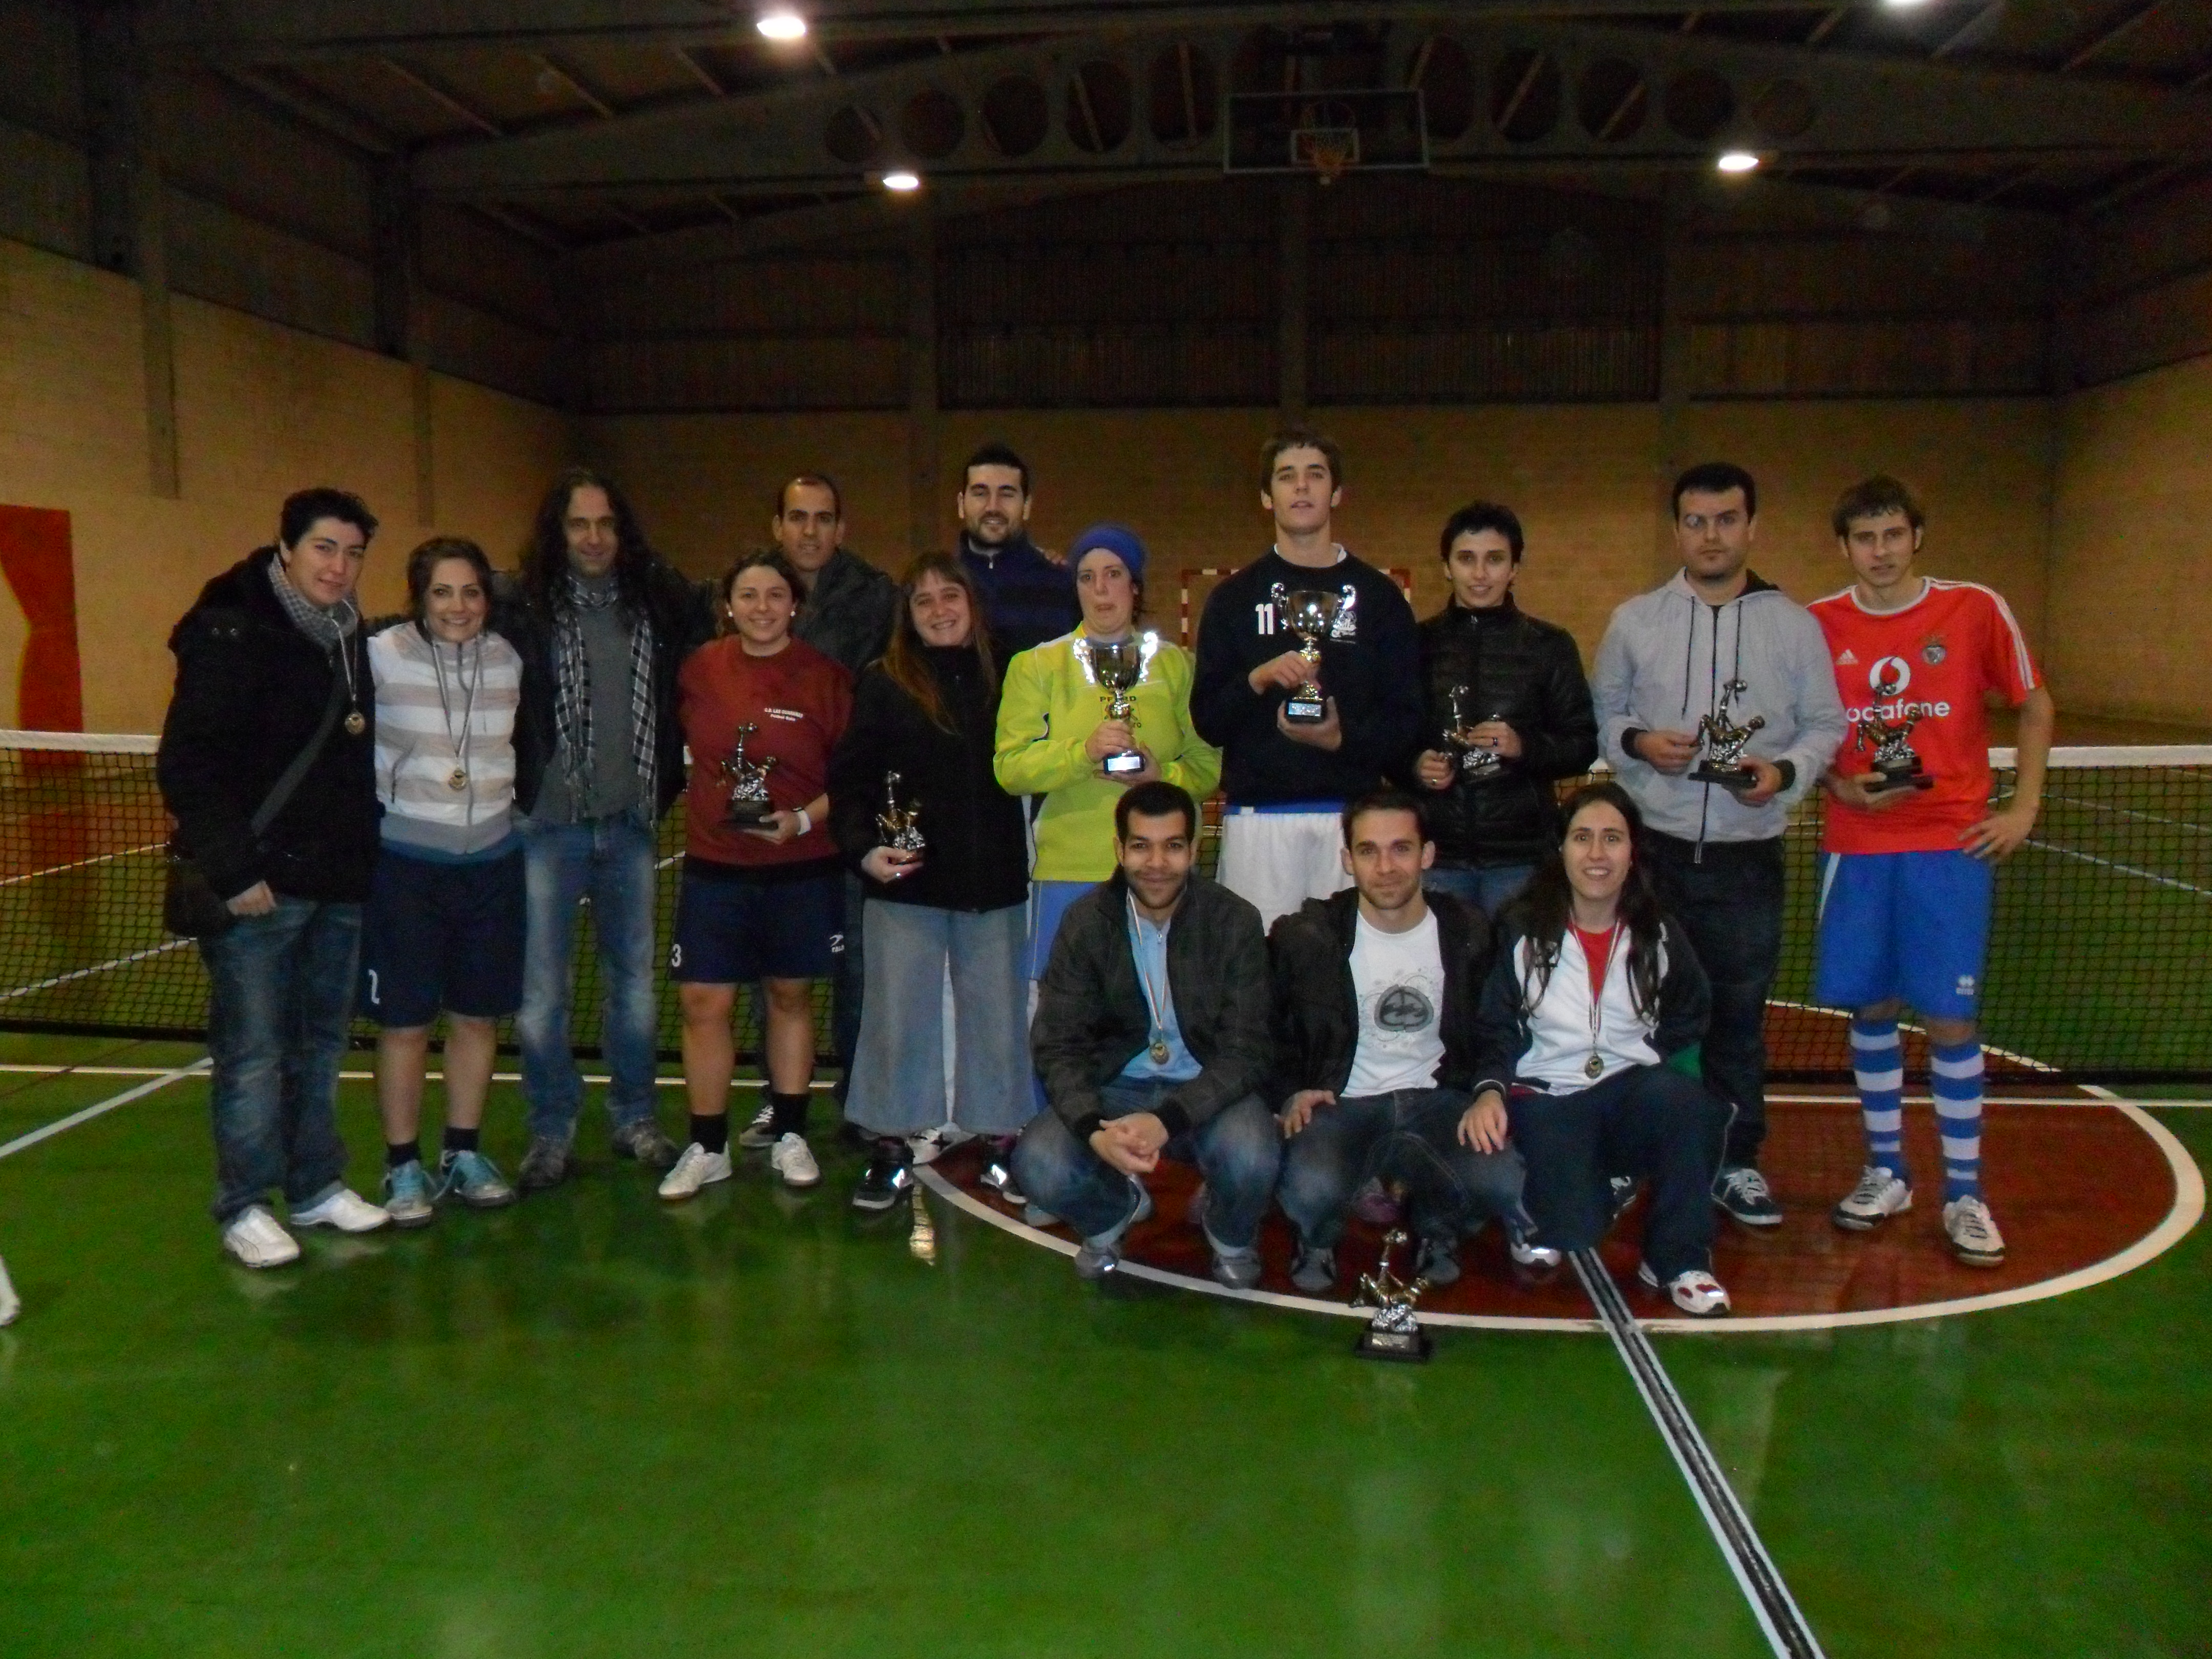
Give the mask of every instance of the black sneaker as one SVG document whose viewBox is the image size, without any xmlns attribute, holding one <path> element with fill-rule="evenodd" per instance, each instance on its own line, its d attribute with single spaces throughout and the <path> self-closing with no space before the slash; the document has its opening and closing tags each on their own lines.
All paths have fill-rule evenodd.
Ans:
<svg viewBox="0 0 2212 1659">
<path fill-rule="evenodd" d="M 1028 1202 L 1026 1196 L 1019 1190 L 1012 1169 L 1013 1152 L 1018 1138 L 1008 1138 L 994 1145 L 979 1179 L 983 1186 L 995 1192 L 1003 1201 L 1014 1207 L 1024 1207 Z"/>
<path fill-rule="evenodd" d="M 564 1136 L 533 1135 L 518 1167 L 516 1186 L 523 1192 L 545 1191 L 562 1184 L 572 1172 L 573 1164 L 569 1140 Z"/>
<path fill-rule="evenodd" d="M 872 1152 L 871 1160 L 850 1200 L 854 1207 L 866 1211 L 880 1212 L 892 1207 L 902 1195 L 912 1188 L 915 1180 L 902 1140 L 878 1140 Z"/>
<path fill-rule="evenodd" d="M 652 1118 L 647 1116 L 615 1127 L 611 1136 L 611 1150 L 617 1157 L 632 1158 L 644 1167 L 663 1173 L 673 1168 L 680 1154 L 679 1150 Z"/>
<path fill-rule="evenodd" d="M 1336 1284 L 1337 1268 L 1334 1250 L 1307 1247 L 1301 1245 L 1291 1269 L 1291 1281 L 1297 1289 L 1310 1295 L 1322 1294 L 1334 1289 Z"/>
<path fill-rule="evenodd" d="M 1723 1166 L 1711 1190 L 1714 1203 L 1741 1224 L 1756 1228 L 1779 1226 L 1784 1218 L 1761 1172 L 1751 1165 Z"/>
<path fill-rule="evenodd" d="M 1442 1239 L 1423 1239 L 1417 1259 L 1417 1279 L 1425 1280 L 1432 1286 L 1441 1288 L 1455 1283 L 1462 1276 L 1455 1241 Z"/>
</svg>

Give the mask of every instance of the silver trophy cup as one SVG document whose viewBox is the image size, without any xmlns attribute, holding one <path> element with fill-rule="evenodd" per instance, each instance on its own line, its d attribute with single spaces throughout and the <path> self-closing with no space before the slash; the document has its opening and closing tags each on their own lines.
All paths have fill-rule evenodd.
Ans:
<svg viewBox="0 0 2212 1659">
<path fill-rule="evenodd" d="M 1306 664 L 1306 678 L 1291 694 L 1284 706 L 1285 720 L 1297 724 L 1319 724 L 1327 718 L 1326 698 L 1318 679 L 1322 656 L 1320 641 L 1329 633 L 1342 600 L 1340 594 L 1315 590 L 1299 590 L 1288 592 L 1280 602 L 1285 625 L 1301 640 L 1299 653 Z"/>
<path fill-rule="evenodd" d="M 1140 645 L 1133 638 L 1111 641 L 1085 641 L 1085 650 L 1093 677 L 1105 696 L 1105 714 L 1109 720 L 1136 724 L 1136 708 L 1129 692 L 1142 680 L 1143 656 Z M 1144 755 L 1133 749 L 1125 749 L 1105 756 L 1101 769 L 1109 777 L 1133 775 L 1144 769 Z"/>
</svg>

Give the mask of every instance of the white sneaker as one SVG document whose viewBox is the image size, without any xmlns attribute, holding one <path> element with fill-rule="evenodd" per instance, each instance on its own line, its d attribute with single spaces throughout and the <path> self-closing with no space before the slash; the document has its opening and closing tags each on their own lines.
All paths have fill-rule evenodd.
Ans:
<svg viewBox="0 0 2212 1659">
<path fill-rule="evenodd" d="M 1831 1210 L 1833 1224 L 1849 1231 L 1870 1231 L 1892 1216 L 1910 1211 L 1912 1202 L 1911 1188 L 1906 1182 L 1883 1165 L 1866 1164 L 1856 1187 Z"/>
<path fill-rule="evenodd" d="M 289 1219 L 295 1227 L 331 1227 L 346 1233 L 367 1233 L 388 1225 L 391 1218 L 387 1211 L 364 1200 L 349 1189 L 341 1188 L 329 1197 L 307 1208 L 292 1211 Z"/>
<path fill-rule="evenodd" d="M 1522 1236 L 1516 1234 L 1509 1241 L 1509 1251 L 1511 1261 L 1517 1267 L 1543 1270 L 1556 1269 L 1563 1264 L 1565 1255 L 1558 1248 L 1530 1243 Z"/>
<path fill-rule="evenodd" d="M 1942 1211 L 1942 1224 L 1956 1256 L 1969 1266 L 1992 1267 L 2002 1265 L 2005 1258 L 2005 1243 L 1984 1200 L 1979 1195 L 1971 1195 L 1948 1202 Z"/>
<path fill-rule="evenodd" d="M 695 1141 L 686 1146 L 678 1160 L 659 1185 L 659 1196 L 666 1200 L 682 1200 L 695 1197 L 704 1186 L 731 1179 L 732 1167 L 727 1152 L 710 1152 Z"/>
<path fill-rule="evenodd" d="M 1732 1310 L 1729 1293 L 1708 1271 L 1692 1268 L 1674 1277 L 1664 1287 L 1676 1307 L 1696 1317 L 1712 1317 L 1728 1314 Z M 1638 1279 L 1644 1286 L 1656 1290 L 1661 1287 L 1656 1271 L 1647 1262 L 1638 1265 Z"/>
<path fill-rule="evenodd" d="M 222 1248 L 245 1266 L 252 1268 L 266 1268 L 284 1265 L 297 1260 L 301 1253 L 298 1243 L 265 1207 L 252 1205 L 234 1218 L 222 1231 Z"/>
<path fill-rule="evenodd" d="M 9 1278 L 3 1260 L 0 1260 L 0 1327 L 4 1327 L 13 1322 L 20 1312 L 21 1302 Z"/>
<path fill-rule="evenodd" d="M 811 1188 L 818 1184 L 822 1179 L 820 1170 L 805 1139 L 797 1133 L 787 1132 L 778 1139 L 769 1154 L 770 1166 L 787 1186 L 795 1188 Z"/>
</svg>

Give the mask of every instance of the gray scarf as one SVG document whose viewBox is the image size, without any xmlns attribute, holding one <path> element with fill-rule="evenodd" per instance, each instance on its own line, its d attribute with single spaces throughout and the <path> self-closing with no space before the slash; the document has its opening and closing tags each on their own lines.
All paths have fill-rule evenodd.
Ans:
<svg viewBox="0 0 2212 1659">
<path fill-rule="evenodd" d="M 588 585 L 571 573 L 567 579 L 568 604 L 559 610 L 554 627 L 556 726 L 565 758 L 565 775 L 574 800 L 584 801 L 594 763 L 590 667 L 578 611 L 606 608 L 618 602 L 619 590 L 613 580 Z M 654 634 L 649 616 L 641 611 L 632 619 L 629 693 L 633 760 L 640 782 L 640 796 L 649 811 L 657 801 L 657 726 L 653 672 Z"/>
<path fill-rule="evenodd" d="M 360 624 L 360 612 L 350 599 L 341 600 L 336 606 L 325 607 L 315 605 L 294 587 L 284 573 L 281 552 L 270 559 L 267 569 L 274 591 L 292 624 L 329 653 L 335 653 Z"/>
</svg>

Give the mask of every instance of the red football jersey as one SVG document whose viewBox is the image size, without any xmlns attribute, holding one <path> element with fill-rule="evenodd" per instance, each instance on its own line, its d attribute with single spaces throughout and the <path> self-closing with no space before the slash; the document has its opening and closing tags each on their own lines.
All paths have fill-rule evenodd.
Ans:
<svg viewBox="0 0 2212 1659">
<path fill-rule="evenodd" d="M 1994 690 L 2016 707 L 2042 682 L 2023 633 L 2002 596 L 1978 584 L 1928 579 L 1920 599 L 1899 611 L 1875 614 L 1862 608 L 1852 588 L 1816 601 L 1808 607 L 1824 630 L 1850 732 L 1833 764 L 1844 774 L 1870 771 L 1873 748 L 1856 724 L 1870 713 L 1888 722 L 1915 720 L 1909 739 L 1934 784 L 1875 812 L 1826 801 L 1824 848 L 1838 854 L 1956 850 L 1961 833 L 1986 816 L 1992 787 L 1984 696 Z"/>
</svg>

